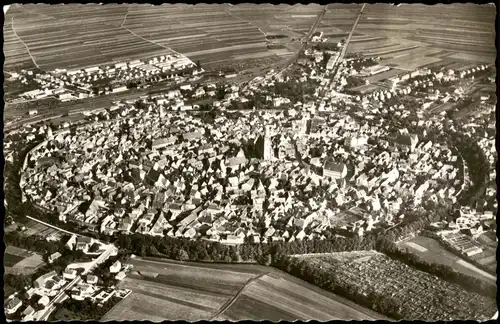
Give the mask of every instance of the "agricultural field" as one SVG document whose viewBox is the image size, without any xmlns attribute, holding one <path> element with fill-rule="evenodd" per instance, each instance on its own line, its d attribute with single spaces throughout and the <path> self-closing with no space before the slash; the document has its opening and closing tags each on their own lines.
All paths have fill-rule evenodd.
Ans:
<svg viewBox="0 0 500 324">
<path fill-rule="evenodd" d="M 27 48 L 19 38 L 12 27 L 13 21 L 13 17 L 9 14 L 5 18 L 3 30 L 4 44 L 4 55 L 5 59 L 4 64 L 10 70 L 32 69 L 36 67 L 35 64 L 31 58 Z"/>
<path fill-rule="evenodd" d="M 12 246 L 7 246 L 4 255 L 4 261 L 5 273 L 30 274 L 34 272 L 41 266 L 45 263 L 41 255 L 24 249 Z"/>
<path fill-rule="evenodd" d="M 6 70 L 37 67 L 46 70 L 58 68 L 75 69 L 167 54 L 174 52 L 182 53 L 195 62 L 199 61 L 205 69 L 210 70 L 211 65 L 220 64 L 232 64 L 241 65 L 241 61 L 268 57 L 278 59 L 284 55 L 291 54 L 297 47 L 298 42 L 292 39 L 301 37 L 307 33 L 322 8 L 318 5 L 281 5 L 277 6 L 248 4 L 235 6 L 224 4 L 219 5 L 199 4 L 195 5 L 177 4 L 165 4 L 160 6 L 144 5 L 109 5 L 103 6 L 91 5 L 68 4 L 55 7 L 48 5 L 12 5 L 7 13 L 4 28 L 5 38 Z M 278 52 L 268 49 L 267 45 L 273 42 L 266 36 L 285 35 L 284 49 Z"/>
<path fill-rule="evenodd" d="M 487 267 L 491 272 L 496 272 L 496 254 L 497 242 L 492 242 L 491 234 L 483 234 L 481 239 L 474 239 L 471 237 L 464 234 L 458 233 L 448 233 L 443 239 L 450 244 L 452 248 L 458 251 L 461 251 L 476 247 L 480 248 L 482 252 L 471 255 L 470 258 L 479 263 L 483 266 Z M 486 244 L 485 240 L 489 237 L 490 244 Z"/>
<path fill-rule="evenodd" d="M 482 240 L 478 240 L 478 244 L 479 242 L 483 251 L 483 252 L 475 255 L 471 257 L 471 258 L 492 271 L 496 272 L 497 264 L 496 254 L 497 244 L 493 247 L 486 244 L 485 245 L 484 239 Z"/>
<path fill-rule="evenodd" d="M 347 283 L 361 293 L 373 292 L 380 295 L 388 296 L 399 305 L 400 313 L 405 315 L 405 319 L 412 320 L 416 319 L 429 320 L 489 319 L 496 313 L 496 303 L 494 299 L 487 298 L 477 294 L 466 291 L 459 286 L 440 279 L 427 273 L 419 271 L 389 257 L 383 254 L 372 251 L 359 252 L 337 253 L 316 256 L 312 255 L 297 257 L 313 266 L 335 274 L 338 279 Z"/>
<path fill-rule="evenodd" d="M 322 19 L 317 29 L 318 32 L 323 32 L 325 38 L 332 42 L 337 42 L 343 39 L 346 39 L 357 17 L 358 13 L 362 6 L 361 4 L 329 4 L 326 13 Z"/>
<path fill-rule="evenodd" d="M 32 220 L 28 220 L 25 224 L 22 224 L 27 228 L 23 231 L 23 235 L 28 236 L 38 236 L 44 238 L 50 238 L 54 240 L 56 240 L 62 236 L 61 232 L 55 229 L 42 224 Z"/>
<path fill-rule="evenodd" d="M 385 4 L 367 4 L 364 10 L 347 51 L 349 53 L 359 53 L 366 56 L 379 56 L 384 60 L 384 64 L 408 70 L 424 67 L 475 64 L 489 64 L 494 62 L 496 56 L 494 23 L 495 19 L 495 12 L 494 7 L 487 5 L 454 4 L 453 6 L 441 5 L 434 5 L 431 13 L 425 5 L 416 4 L 395 6 Z M 338 27 L 344 20 L 331 18 L 332 23 L 337 27 L 342 28 L 346 34 L 350 27 Z M 352 12 L 359 12 L 359 8 L 352 8 Z M 348 16 L 347 10 L 343 9 L 344 15 Z"/>
<path fill-rule="evenodd" d="M 380 315 L 271 268 L 253 265 L 236 265 L 185 263 L 155 259 L 142 260 L 132 259 L 128 262 L 134 266 L 130 275 L 120 283 L 119 287 L 133 290 L 132 294 L 107 313 L 103 320 L 145 320 L 156 321 L 184 319 L 189 321 L 219 319 L 238 320 L 249 319 L 262 320 L 267 319 L 277 321 L 281 320 L 312 319 L 328 320 L 333 319 L 377 319 L 384 318 Z"/>
<path fill-rule="evenodd" d="M 360 320 L 369 320 L 382 319 L 381 315 L 349 302 L 344 299 L 320 289 L 312 289 L 310 285 L 306 283 L 282 274 L 275 274 L 271 273 L 260 277 L 249 285 L 228 309 L 216 319 L 233 321 L 248 320 L 257 320 L 268 319 L 274 321 L 285 320 L 289 321 L 300 320 L 317 320 L 322 321 L 351 319 Z"/>
<path fill-rule="evenodd" d="M 407 249 L 411 252 L 416 254 L 425 261 L 432 263 L 444 264 L 449 266 L 464 274 L 495 284 L 496 282 L 496 277 L 466 262 L 456 255 L 449 251 L 434 239 L 423 236 L 418 236 L 410 240 L 399 244 L 399 248 Z"/>
<path fill-rule="evenodd" d="M 171 50 L 149 42 L 134 35 L 119 26 L 127 12 L 127 6 L 112 5 L 100 6 L 96 9 L 95 5 L 68 4 L 55 7 L 50 5 L 38 4 L 36 5 L 12 5 L 6 15 L 6 21 L 10 21 L 10 25 L 4 26 L 4 32 L 14 32 L 29 50 L 37 66 L 45 70 L 52 70 L 56 68 L 74 69 L 145 57 L 163 54 L 168 54 Z M 10 43 L 6 43 L 5 47 L 8 52 L 10 49 Z M 11 69 L 10 65 L 6 63 L 6 70 Z M 7 62 L 9 62 L 9 56 L 6 51 Z"/>
</svg>

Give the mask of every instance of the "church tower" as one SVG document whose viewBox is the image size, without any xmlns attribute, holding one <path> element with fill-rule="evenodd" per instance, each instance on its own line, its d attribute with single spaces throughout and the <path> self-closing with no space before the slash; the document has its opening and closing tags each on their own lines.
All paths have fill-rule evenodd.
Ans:
<svg viewBox="0 0 500 324">
<path fill-rule="evenodd" d="M 264 160 L 272 160 L 274 157 L 272 146 L 272 144 L 271 131 L 270 126 L 265 126 L 264 145 L 264 152 L 263 156 Z"/>
</svg>

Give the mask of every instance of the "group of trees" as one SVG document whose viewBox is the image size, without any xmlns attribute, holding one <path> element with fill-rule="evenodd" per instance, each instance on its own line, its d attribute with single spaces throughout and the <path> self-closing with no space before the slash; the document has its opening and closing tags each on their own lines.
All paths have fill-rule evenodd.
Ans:
<svg viewBox="0 0 500 324">
<path fill-rule="evenodd" d="M 324 54 L 323 52 L 323 55 L 322 64 L 321 64 L 323 68 L 326 68 L 327 64 L 331 57 L 331 54 L 325 52 Z"/>
<path fill-rule="evenodd" d="M 283 257 L 276 260 L 273 264 L 276 268 L 280 269 L 304 280 L 355 302 L 358 304 L 374 310 L 394 319 L 399 320 L 404 318 L 404 314 L 401 313 L 401 301 L 383 294 L 376 294 L 373 290 L 367 294 L 361 293 L 356 287 L 344 281 L 339 280 L 334 272 L 324 269 L 319 269 L 305 261 L 295 258 Z"/>
<path fill-rule="evenodd" d="M 382 238 L 377 241 L 376 249 L 392 258 L 403 262 L 408 265 L 420 270 L 437 276 L 444 280 L 457 284 L 461 286 L 468 291 L 477 293 L 494 299 L 496 295 L 496 286 L 479 279 L 459 272 L 447 265 L 435 263 L 429 263 L 418 256 L 405 250 L 399 249 L 395 243 L 390 241 L 385 238 Z"/>
<path fill-rule="evenodd" d="M 220 262 L 255 262 L 268 265 L 273 264 L 280 264 L 287 256 L 297 254 L 342 252 L 346 251 L 369 250 L 377 250 L 420 270 L 433 274 L 441 278 L 458 284 L 468 290 L 490 296 L 495 288 L 480 280 L 457 272 L 449 266 L 431 263 L 421 260 L 417 255 L 399 249 L 393 241 L 420 232 L 431 222 L 440 220 L 442 216 L 430 212 L 425 215 L 421 215 L 413 221 L 405 223 L 390 229 L 372 233 L 368 233 L 365 237 L 332 235 L 323 240 L 317 239 L 307 239 L 288 242 L 258 243 L 247 243 L 235 246 L 229 246 L 215 242 L 200 240 L 190 240 L 181 238 L 163 237 L 154 237 L 140 234 L 126 235 L 119 235 L 117 245 L 126 251 L 142 256 L 155 256 L 181 260 Z"/>
<path fill-rule="evenodd" d="M 318 42 L 320 43 L 315 43 L 312 47 L 313 50 L 324 51 L 335 51 L 339 50 L 338 44 L 337 43 L 327 42 Z"/>
<path fill-rule="evenodd" d="M 282 44 L 269 44 L 268 43 L 267 48 L 271 50 L 282 49 L 287 48 Z"/>
<path fill-rule="evenodd" d="M 484 153 L 477 143 L 473 138 L 467 137 L 457 133 L 449 135 L 453 143 L 457 148 L 463 158 L 465 163 L 469 166 L 468 170 L 472 184 L 460 197 L 460 204 L 465 205 L 474 206 L 479 199 L 484 196 L 484 194 L 489 174 L 489 163 Z"/>
<path fill-rule="evenodd" d="M 151 236 L 136 233 L 132 235 L 123 234 L 119 234 L 116 243 L 120 248 L 127 252 L 141 256 L 165 257 L 178 260 L 229 262 L 233 262 L 239 260 L 237 247 L 233 246 L 224 245 L 217 242 L 213 242 L 198 240 L 192 240 L 181 238 L 174 238 L 167 236 Z"/>
<path fill-rule="evenodd" d="M 4 275 L 4 287 L 10 287 L 16 291 L 22 291 L 26 286 L 30 286 L 32 284 L 32 280 L 30 276 L 26 276 L 22 274 L 17 274 L 9 273 Z M 7 289 L 4 289 L 5 293 L 8 293 Z M 3 296 L 6 297 L 8 296 Z"/>
<path fill-rule="evenodd" d="M 364 80 L 362 78 L 354 76 L 348 76 L 346 79 L 347 85 L 344 87 L 349 88 L 353 88 L 364 85 L 366 84 Z"/>
<path fill-rule="evenodd" d="M 304 96 L 312 96 L 316 90 L 317 86 L 316 82 L 312 80 L 308 80 L 307 82 L 298 82 L 294 78 L 284 82 L 275 82 L 274 86 L 273 93 L 279 96 L 290 99 L 292 103 L 303 101 Z"/>
<path fill-rule="evenodd" d="M 16 230 L 5 234 L 4 238 L 6 246 L 13 246 L 21 248 L 41 254 L 47 264 L 42 269 L 47 272 L 54 270 L 60 273 L 66 268 L 66 266 L 78 260 L 82 260 L 86 258 L 85 252 L 69 248 L 65 244 L 69 238 L 69 236 L 63 236 L 57 241 L 48 241 L 42 238 L 34 237 L 36 238 L 25 236 Z M 48 261 L 49 256 L 56 252 L 60 252 L 62 256 L 50 263 Z"/>
<path fill-rule="evenodd" d="M 251 110 L 254 106 L 253 102 L 251 100 L 244 102 L 237 100 L 231 100 L 230 105 L 228 108 L 228 110 Z"/>
<path fill-rule="evenodd" d="M 107 301 L 100 306 L 89 298 L 84 299 L 83 301 L 79 301 L 71 299 L 72 298 L 68 299 L 62 303 L 61 308 L 62 311 L 53 312 L 49 317 L 48 321 L 61 321 L 76 320 L 80 321 L 95 320 L 99 320 L 117 304 L 121 299 L 121 298 L 113 296 Z M 65 316 L 67 314 L 69 318 Z"/>
<path fill-rule="evenodd" d="M 360 58 L 356 60 L 351 61 L 350 64 L 355 70 L 360 71 L 363 69 L 376 65 L 378 63 L 376 59 L 371 57 L 367 58 Z"/>
</svg>

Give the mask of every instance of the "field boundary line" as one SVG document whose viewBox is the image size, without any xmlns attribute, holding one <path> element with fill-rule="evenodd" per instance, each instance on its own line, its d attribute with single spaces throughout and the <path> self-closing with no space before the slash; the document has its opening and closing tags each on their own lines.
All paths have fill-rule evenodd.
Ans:
<svg viewBox="0 0 500 324">
<path fill-rule="evenodd" d="M 19 36 L 15 30 L 14 25 L 14 17 L 12 17 L 11 20 L 11 27 L 13 32 L 16 37 L 25 47 L 34 64 L 37 68 L 40 68 L 36 61 L 32 55 L 30 51 L 28 46 L 27 45 Z"/>
<path fill-rule="evenodd" d="M 254 27 L 258 29 L 264 36 L 267 40 L 267 36 L 261 29 L 261 28 L 255 25 L 250 21 L 246 20 L 235 15 L 228 9 L 230 8 L 226 8 L 225 10 L 229 15 L 230 16 L 234 18 L 243 22 L 245 22 L 249 24 L 249 25 Z"/>
<path fill-rule="evenodd" d="M 221 315 L 230 308 L 243 293 L 248 286 L 249 286 L 254 282 L 266 275 L 270 275 L 270 271 L 269 273 L 264 273 L 257 276 L 248 280 L 241 288 L 237 293 L 236 295 L 223 305 L 219 311 L 209 320 L 213 321 L 216 318 Z"/>
<path fill-rule="evenodd" d="M 121 28 L 125 28 L 124 25 L 129 14 L 130 6 L 128 6 L 127 9 L 127 11 L 124 17 L 123 21 L 120 26 Z"/>
<path fill-rule="evenodd" d="M 46 226 L 62 232 L 73 235 L 82 236 L 82 235 L 74 233 L 71 232 L 58 227 L 42 221 L 38 219 L 34 218 L 30 216 L 25 216 L 29 219 L 42 224 Z"/>
<path fill-rule="evenodd" d="M 351 30 L 339 57 L 338 61 L 342 61 L 343 60 L 345 55 L 346 55 L 349 44 L 349 43 L 361 17 L 361 13 L 362 14 L 365 7 L 366 3 L 363 3 L 363 5 L 361 9 L 358 14 L 357 18 Z"/>
<path fill-rule="evenodd" d="M 137 34 L 131 30 L 125 27 L 124 28 L 124 24 L 129 13 L 130 13 L 130 9 L 131 5 L 127 8 L 127 12 L 121 25 L 119 27 L 127 31 L 133 35 L 140 38 L 145 41 L 151 43 L 155 45 L 166 49 L 172 52 L 180 55 L 187 58 L 193 63 L 189 58 L 181 53 L 178 52 L 171 48 L 160 44 L 145 38 Z"/>
</svg>

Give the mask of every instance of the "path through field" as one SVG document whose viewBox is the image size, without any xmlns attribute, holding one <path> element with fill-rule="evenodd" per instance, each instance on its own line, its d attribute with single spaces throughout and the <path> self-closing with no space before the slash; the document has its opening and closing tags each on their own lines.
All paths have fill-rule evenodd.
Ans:
<svg viewBox="0 0 500 324">
<path fill-rule="evenodd" d="M 461 259 L 457 261 L 457 263 L 478 273 L 485 277 L 486 277 L 494 281 L 496 281 L 496 277 L 484 271 L 465 261 Z"/>
<path fill-rule="evenodd" d="M 12 31 L 16 37 L 25 47 L 34 64 L 38 69 L 39 67 L 39 66 L 36 61 L 32 55 L 28 46 L 19 36 L 16 31 L 14 25 L 14 17 L 12 17 L 11 20 L 11 25 Z M 4 16 L 6 12 L 5 10 L 4 14 Z"/>
<path fill-rule="evenodd" d="M 213 316 L 211 320 L 214 320 L 222 314 L 233 305 L 236 300 L 242 295 L 246 288 L 256 281 L 260 278 L 264 276 L 266 274 L 262 274 L 254 278 L 252 278 L 248 281 L 246 283 L 238 292 L 235 296 L 226 303 L 217 314 Z"/>
<path fill-rule="evenodd" d="M 133 265 L 133 269 L 129 276 L 119 284 L 120 288 L 130 289 L 133 293 L 127 299 L 116 305 L 102 320 L 148 320 L 152 321 L 175 320 L 241 320 L 248 319 L 277 321 L 282 320 L 316 319 L 321 320 L 342 319 L 346 320 L 385 319 L 383 316 L 300 280 L 273 268 L 256 265 L 182 262 L 152 258 L 146 259 L 131 259 L 127 262 Z"/>
</svg>

